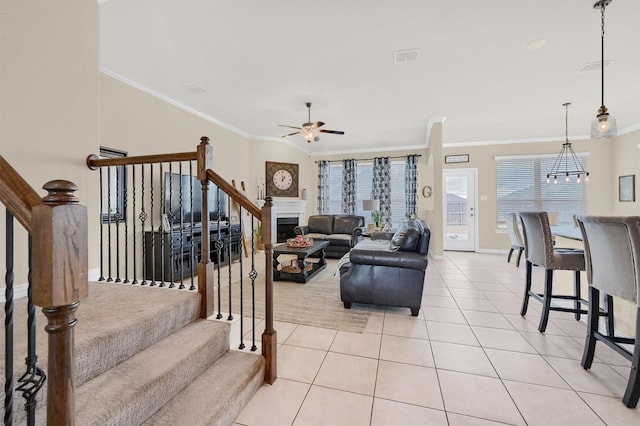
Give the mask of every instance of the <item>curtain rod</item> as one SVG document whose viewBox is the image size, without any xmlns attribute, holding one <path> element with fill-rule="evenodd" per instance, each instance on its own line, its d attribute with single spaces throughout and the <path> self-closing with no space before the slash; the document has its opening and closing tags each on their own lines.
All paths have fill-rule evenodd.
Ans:
<svg viewBox="0 0 640 426">
<path fill-rule="evenodd" d="M 379 157 L 375 157 L 378 158 L 388 158 L 392 159 L 401 158 L 405 158 L 409 156 L 410 155 L 402 155 L 404 156 L 399 156 Z M 317 160 L 315 161 L 316 165 L 319 161 L 327 161 L 331 163 L 340 162 L 344 161 L 342 160 Z M 376 158 L 366 158 L 364 159 L 355 159 L 358 161 L 372 161 Z M 420 154 L 415 154 L 418 158 L 419 157 L 423 156 Z"/>
</svg>

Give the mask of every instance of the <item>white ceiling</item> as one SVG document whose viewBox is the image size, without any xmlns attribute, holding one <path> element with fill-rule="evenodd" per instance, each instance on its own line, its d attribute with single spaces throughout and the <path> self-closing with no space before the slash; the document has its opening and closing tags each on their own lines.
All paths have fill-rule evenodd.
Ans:
<svg viewBox="0 0 640 426">
<path fill-rule="evenodd" d="M 320 141 L 308 144 L 298 135 L 288 141 L 313 154 L 424 146 L 428 123 L 444 118 L 444 144 L 484 141 L 539 140 L 565 137 L 563 102 L 573 102 L 569 110 L 569 135 L 577 140 L 588 135 L 590 123 L 600 105 L 600 71 L 576 72 L 583 64 L 600 61 L 600 11 L 592 8 L 595 0 L 261 0 L 102 0 L 100 4 L 100 61 L 105 72 L 200 113 L 217 122 L 258 139 L 277 138 L 289 132 L 277 124 L 298 126 L 307 120 L 306 101 L 313 102 L 311 121 L 325 121 L 324 128 L 345 131 L 344 136 L 321 134 Z M 605 103 L 622 131 L 640 128 L 640 0 L 613 0 L 606 10 L 605 59 L 614 61 L 605 68 Z M 418 61 L 393 64 L 394 50 L 419 49 Z M 547 40 L 541 48 L 532 51 L 526 47 L 533 40 Z"/>
</svg>

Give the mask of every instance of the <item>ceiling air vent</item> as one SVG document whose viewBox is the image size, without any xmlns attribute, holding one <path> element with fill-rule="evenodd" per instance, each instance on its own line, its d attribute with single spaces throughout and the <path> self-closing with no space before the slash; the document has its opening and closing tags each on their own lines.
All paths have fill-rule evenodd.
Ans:
<svg viewBox="0 0 640 426">
<path fill-rule="evenodd" d="M 601 67 L 601 61 L 598 61 L 594 62 L 586 63 L 576 70 L 576 73 L 578 73 L 590 71 L 600 71 Z M 605 60 L 604 62 L 604 66 L 606 67 L 611 63 L 614 61 L 612 60 Z"/>
<path fill-rule="evenodd" d="M 196 84 L 192 85 L 189 85 L 181 87 L 186 91 L 192 94 L 199 94 L 206 93 L 206 90 L 200 86 Z"/>
<path fill-rule="evenodd" d="M 418 60 L 419 49 L 410 49 L 408 50 L 394 51 L 394 63 L 411 62 Z"/>
</svg>

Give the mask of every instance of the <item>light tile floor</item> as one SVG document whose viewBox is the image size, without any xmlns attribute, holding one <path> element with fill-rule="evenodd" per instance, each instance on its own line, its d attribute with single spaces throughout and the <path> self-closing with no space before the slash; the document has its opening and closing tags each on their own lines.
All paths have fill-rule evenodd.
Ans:
<svg viewBox="0 0 640 426">
<path fill-rule="evenodd" d="M 602 344 L 597 344 L 595 365 L 588 371 L 580 367 L 585 329 L 584 323 L 574 321 L 572 314 L 553 312 L 545 335 L 537 332 L 540 303 L 532 299 L 526 319 L 519 315 L 525 268 L 506 263 L 505 255 L 446 252 L 444 259 L 431 259 L 427 271 L 422 307 L 418 317 L 411 317 L 408 309 L 375 307 L 364 334 L 283 323 L 277 324 L 279 342 L 278 361 L 278 378 L 274 384 L 262 387 L 235 421 L 235 426 L 302 425 L 493 425 L 498 424 L 527 425 L 640 425 L 640 409 L 628 409 L 619 401 L 625 389 L 630 363 Z M 543 276 L 537 271 L 533 283 L 542 282 Z"/>
</svg>

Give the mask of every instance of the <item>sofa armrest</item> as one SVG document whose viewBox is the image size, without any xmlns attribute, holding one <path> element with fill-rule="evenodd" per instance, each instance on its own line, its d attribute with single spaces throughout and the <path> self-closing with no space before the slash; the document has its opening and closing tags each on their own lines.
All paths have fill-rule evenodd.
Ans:
<svg viewBox="0 0 640 426">
<path fill-rule="evenodd" d="M 428 262 L 428 256 L 420 253 L 413 252 L 397 251 L 367 250 L 363 249 L 351 249 L 349 256 L 352 265 L 357 264 L 394 267 L 421 270 L 426 270 Z"/>
<path fill-rule="evenodd" d="M 298 226 L 294 227 L 294 231 L 296 235 L 304 235 L 309 233 L 309 226 L 305 225 L 300 225 L 302 226 Z"/>
<path fill-rule="evenodd" d="M 358 227 L 359 228 L 355 228 L 352 232 L 351 239 L 351 247 L 354 247 L 361 239 L 362 232 L 362 228 Z"/>
</svg>

